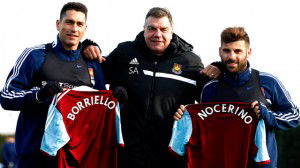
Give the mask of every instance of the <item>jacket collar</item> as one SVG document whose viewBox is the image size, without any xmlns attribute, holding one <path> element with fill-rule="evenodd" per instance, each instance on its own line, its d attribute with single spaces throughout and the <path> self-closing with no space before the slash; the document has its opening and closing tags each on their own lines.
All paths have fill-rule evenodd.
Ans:
<svg viewBox="0 0 300 168">
<path fill-rule="evenodd" d="M 244 72 L 236 73 L 231 73 L 227 71 L 224 72 L 224 81 L 234 87 L 238 87 L 244 85 L 250 78 L 252 69 L 251 68 L 249 62 L 247 62 L 247 68 Z"/>
<path fill-rule="evenodd" d="M 54 53 L 61 59 L 67 61 L 73 61 L 79 58 L 80 53 L 82 48 L 81 43 L 79 45 L 77 50 L 65 50 L 60 39 L 59 38 L 58 34 L 57 37 L 55 41 L 54 41 L 52 45 L 53 47 Z"/>
</svg>

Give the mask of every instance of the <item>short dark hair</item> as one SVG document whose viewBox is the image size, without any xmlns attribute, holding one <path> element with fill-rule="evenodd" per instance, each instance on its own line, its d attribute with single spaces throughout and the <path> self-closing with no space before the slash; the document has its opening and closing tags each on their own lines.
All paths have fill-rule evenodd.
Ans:
<svg viewBox="0 0 300 168">
<path fill-rule="evenodd" d="M 250 45 L 250 41 L 249 37 L 247 33 L 243 27 L 229 27 L 225 29 L 224 29 L 221 34 L 221 46 L 223 42 L 224 43 L 228 43 L 237 41 L 244 40 L 248 46 Z"/>
<path fill-rule="evenodd" d="M 150 9 L 147 14 L 145 19 L 146 21 L 148 17 L 153 17 L 157 18 L 166 17 L 164 16 L 168 17 L 169 20 L 172 27 L 173 27 L 173 21 L 172 16 L 169 10 L 165 8 L 155 7 L 154 7 Z"/>
<path fill-rule="evenodd" d="M 83 4 L 79 2 L 69 2 L 63 6 L 60 13 L 60 20 L 62 20 L 62 19 L 66 13 L 67 10 L 73 10 L 81 12 L 85 14 L 85 19 L 87 19 L 87 14 L 88 10 L 86 6 Z"/>
</svg>

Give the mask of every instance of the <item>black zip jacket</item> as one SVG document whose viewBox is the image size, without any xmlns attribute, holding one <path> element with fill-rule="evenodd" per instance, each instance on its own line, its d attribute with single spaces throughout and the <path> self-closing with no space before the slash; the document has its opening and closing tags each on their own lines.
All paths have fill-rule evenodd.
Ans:
<svg viewBox="0 0 300 168">
<path fill-rule="evenodd" d="M 192 52 L 193 47 L 178 36 L 174 34 L 171 42 L 164 55 L 158 56 L 153 54 L 146 45 L 143 35 L 144 31 L 137 35 L 136 40 L 120 43 L 118 46 L 108 57 L 104 65 L 104 71 L 106 80 L 110 85 L 112 89 L 118 86 L 123 86 L 127 91 L 128 99 L 121 111 L 121 120 L 126 152 L 129 151 L 136 154 L 129 154 L 128 157 L 137 157 L 135 162 L 140 162 L 140 167 L 157 167 L 151 160 L 157 161 L 165 159 L 164 151 L 168 151 L 168 145 L 171 136 L 173 121 L 173 116 L 180 104 L 192 104 L 199 96 L 200 90 L 205 80 L 199 75 L 199 71 L 204 68 L 199 56 Z M 144 162 L 150 162 L 148 165 Z"/>
</svg>

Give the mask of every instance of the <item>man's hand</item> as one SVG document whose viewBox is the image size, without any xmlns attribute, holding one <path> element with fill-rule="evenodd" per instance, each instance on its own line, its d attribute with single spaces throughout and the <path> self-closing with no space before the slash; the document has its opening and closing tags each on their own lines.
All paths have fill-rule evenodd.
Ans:
<svg viewBox="0 0 300 168">
<path fill-rule="evenodd" d="M 200 73 L 201 74 L 205 75 L 211 78 L 211 79 L 215 79 L 219 77 L 221 73 L 222 72 L 218 69 L 219 68 L 213 65 L 208 65 L 208 66 L 201 70 Z"/>
<path fill-rule="evenodd" d="M 256 116 L 259 118 L 257 119 L 261 119 L 261 113 L 259 107 L 259 102 L 257 101 L 255 101 L 251 103 L 251 107 L 256 114 Z"/>
<path fill-rule="evenodd" d="M 113 91 L 113 96 L 118 99 L 118 100 L 120 104 L 124 104 L 126 103 L 128 99 L 128 95 L 126 89 L 122 86 L 117 86 Z"/>
<path fill-rule="evenodd" d="M 176 113 L 175 113 L 173 117 L 175 121 L 176 120 L 180 120 L 182 116 L 185 109 L 185 106 L 184 105 L 180 105 L 180 108 L 178 108 Z"/>
<path fill-rule="evenodd" d="M 85 57 L 91 60 L 95 60 L 96 59 L 101 63 L 105 61 L 106 60 L 105 57 L 102 56 L 100 50 L 97 46 L 93 45 L 91 45 L 87 46 L 84 50 L 83 53 Z"/>
<path fill-rule="evenodd" d="M 37 101 L 40 101 L 41 102 L 49 98 L 51 98 L 56 94 L 63 91 L 58 82 L 50 81 L 48 81 L 46 85 L 37 92 Z"/>
</svg>

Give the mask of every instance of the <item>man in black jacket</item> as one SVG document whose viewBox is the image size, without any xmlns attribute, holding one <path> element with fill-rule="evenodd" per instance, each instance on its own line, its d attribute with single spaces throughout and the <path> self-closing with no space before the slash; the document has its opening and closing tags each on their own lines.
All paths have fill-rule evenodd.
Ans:
<svg viewBox="0 0 300 168">
<path fill-rule="evenodd" d="M 206 80 L 198 73 L 203 69 L 203 65 L 199 56 L 192 52 L 193 46 L 186 42 L 173 32 L 173 23 L 171 14 L 167 9 L 155 7 L 151 9 L 146 16 L 144 30 L 137 35 L 135 40 L 120 43 L 117 48 L 112 51 L 103 64 L 106 80 L 110 85 L 111 89 L 123 94 L 123 98 L 128 96 L 128 99 L 121 111 L 121 118 L 125 147 L 120 153 L 120 162 L 118 166 L 128 168 L 150 168 L 183 167 L 183 159 L 173 158 L 168 149 L 168 145 L 171 135 L 173 120 L 172 116 L 180 104 L 189 104 L 194 103 L 200 91 L 202 84 Z M 211 65 L 202 73 L 208 74 L 212 77 L 216 76 L 220 73 L 218 69 Z M 85 55 L 91 55 L 91 51 L 86 50 Z"/>
</svg>

